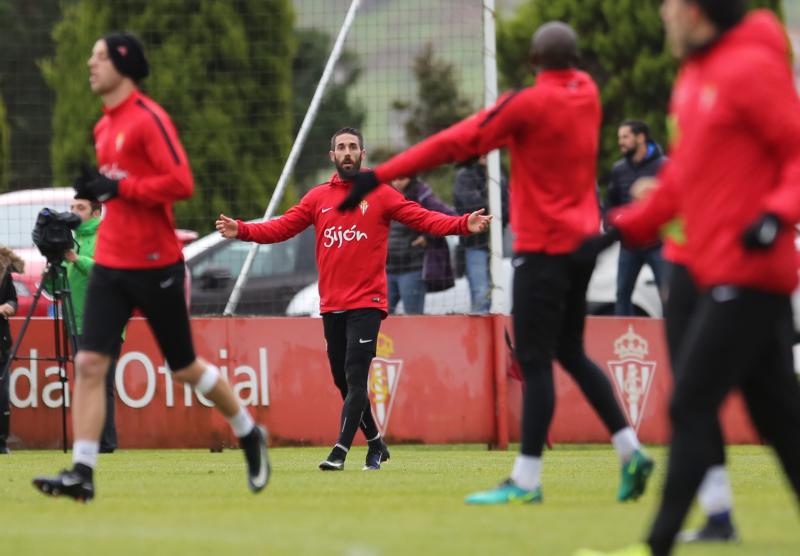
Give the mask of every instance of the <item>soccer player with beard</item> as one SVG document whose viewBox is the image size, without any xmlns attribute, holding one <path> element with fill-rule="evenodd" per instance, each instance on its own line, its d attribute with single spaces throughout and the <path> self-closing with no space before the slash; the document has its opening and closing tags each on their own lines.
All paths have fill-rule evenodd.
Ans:
<svg viewBox="0 0 800 556">
<path fill-rule="evenodd" d="M 316 231 L 316 253 L 319 276 L 320 305 L 329 361 L 335 384 L 344 399 L 337 440 L 329 455 L 319 466 L 321 470 L 342 470 L 357 429 L 361 428 L 369 442 L 364 470 L 378 470 L 389 454 L 369 409 L 367 388 L 370 365 L 375 354 L 380 323 L 388 314 L 385 262 L 387 257 L 389 226 L 393 219 L 422 233 L 441 236 L 485 232 L 492 217 L 483 215 L 483 210 L 457 217 L 427 210 L 407 199 L 390 185 L 382 184 L 352 212 L 342 213 L 335 209 L 350 192 L 352 185 L 348 177 L 359 170 L 366 154 L 361 133 L 355 128 L 342 128 L 332 136 L 329 157 L 337 169 L 328 181 L 310 190 L 299 203 L 277 219 L 250 224 L 221 215 L 215 225 L 224 237 L 263 243 L 275 243 L 287 240 L 313 224 Z"/>
</svg>

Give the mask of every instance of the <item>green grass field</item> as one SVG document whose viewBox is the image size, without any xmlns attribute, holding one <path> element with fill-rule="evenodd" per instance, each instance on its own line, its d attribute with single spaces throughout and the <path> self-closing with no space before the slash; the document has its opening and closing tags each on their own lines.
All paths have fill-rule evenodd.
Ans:
<svg viewBox="0 0 800 556">
<path fill-rule="evenodd" d="M 467 507 L 461 502 L 465 493 L 493 485 L 509 473 L 515 451 L 491 452 L 477 446 L 393 446 L 392 459 L 380 472 L 361 472 L 365 448 L 354 448 L 344 473 L 322 473 L 315 466 L 327 453 L 326 448 L 280 448 L 271 450 L 274 474 L 268 489 L 256 497 L 247 491 L 241 454 L 231 449 L 219 454 L 198 450 L 162 451 L 123 451 L 101 457 L 97 479 L 98 499 L 84 506 L 67 499 L 47 499 L 30 486 L 32 475 L 48 474 L 69 464 L 69 457 L 59 452 L 18 451 L 0 460 L 0 555 L 259 554 L 325 554 L 359 556 L 406 554 L 499 554 L 568 555 L 581 546 L 616 548 L 638 540 L 650 522 L 663 476 L 665 451 L 659 447 L 651 450 L 660 464 L 651 489 L 637 504 L 615 503 L 618 467 L 611 448 L 562 446 L 546 453 L 543 506 Z M 730 547 L 684 547 L 677 551 L 680 556 L 800 555 L 800 530 L 796 505 L 771 454 L 763 447 L 734 447 L 729 451 L 742 544 Z M 694 512 L 690 522 L 697 523 L 701 516 Z"/>
</svg>

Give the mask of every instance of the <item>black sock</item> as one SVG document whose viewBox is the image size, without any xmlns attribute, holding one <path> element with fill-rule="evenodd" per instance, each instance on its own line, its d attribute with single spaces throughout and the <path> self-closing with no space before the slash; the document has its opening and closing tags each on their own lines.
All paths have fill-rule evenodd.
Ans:
<svg viewBox="0 0 800 556">
<path fill-rule="evenodd" d="M 376 438 L 370 439 L 368 441 L 368 447 L 369 451 L 375 451 L 382 450 L 383 444 L 382 438 L 379 434 Z"/>
<path fill-rule="evenodd" d="M 347 451 L 340 446 L 336 445 L 332 450 L 328 458 L 329 461 L 333 461 L 340 460 L 344 461 L 347 455 Z"/>
<path fill-rule="evenodd" d="M 84 480 L 93 481 L 93 468 L 84 464 L 76 463 L 73 468 L 73 471 L 82 477 Z"/>
</svg>

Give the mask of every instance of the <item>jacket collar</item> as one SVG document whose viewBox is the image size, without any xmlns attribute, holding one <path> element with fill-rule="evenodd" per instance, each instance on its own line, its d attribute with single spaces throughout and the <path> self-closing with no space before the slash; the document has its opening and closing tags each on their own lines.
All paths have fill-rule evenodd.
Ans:
<svg viewBox="0 0 800 556">
<path fill-rule="evenodd" d="M 134 90 L 125 100 L 116 106 L 112 108 L 108 108 L 103 105 L 103 111 L 105 114 L 113 116 L 115 114 L 125 110 L 128 107 L 132 105 L 141 98 L 142 94 L 139 90 Z"/>
</svg>

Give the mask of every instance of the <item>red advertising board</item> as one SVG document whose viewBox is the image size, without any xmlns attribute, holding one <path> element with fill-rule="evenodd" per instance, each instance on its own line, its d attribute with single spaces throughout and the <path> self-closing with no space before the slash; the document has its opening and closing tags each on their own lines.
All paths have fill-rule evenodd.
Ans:
<svg viewBox="0 0 800 556">
<path fill-rule="evenodd" d="M 449 443 L 484 442 L 500 445 L 518 439 L 521 385 L 505 375 L 507 349 L 501 335 L 511 325 L 507 317 L 454 316 L 392 317 L 384 321 L 370 375 L 369 390 L 371 409 L 383 433 L 393 442 Z M 320 318 L 209 318 L 192 320 L 197 354 L 220 367 L 239 397 L 269 429 L 274 443 L 284 444 L 329 444 L 335 441 L 342 401 L 329 372 Z M 174 381 L 144 321 L 132 320 L 117 369 L 117 427 L 121 448 L 212 447 L 236 444 L 227 424 L 202 396 Z M 588 353 L 609 376 L 630 420 L 645 442 L 664 442 L 668 439 L 667 407 L 671 381 L 660 321 L 651 319 L 589 318 L 586 335 Z M 60 448 L 62 389 L 56 364 L 45 359 L 53 354 L 53 324 L 49 319 L 33 320 L 18 355 L 34 359 L 14 361 L 11 368 L 12 433 L 23 447 Z M 556 370 L 557 406 L 551 433 L 554 442 L 605 442 L 609 437 L 569 377 L 562 370 Z M 736 399 L 724 410 L 724 429 L 733 443 L 757 441 Z M 73 384 L 74 370 L 67 366 L 68 388 Z M 12 319 L 13 330 L 18 333 L 21 319 Z"/>
</svg>

